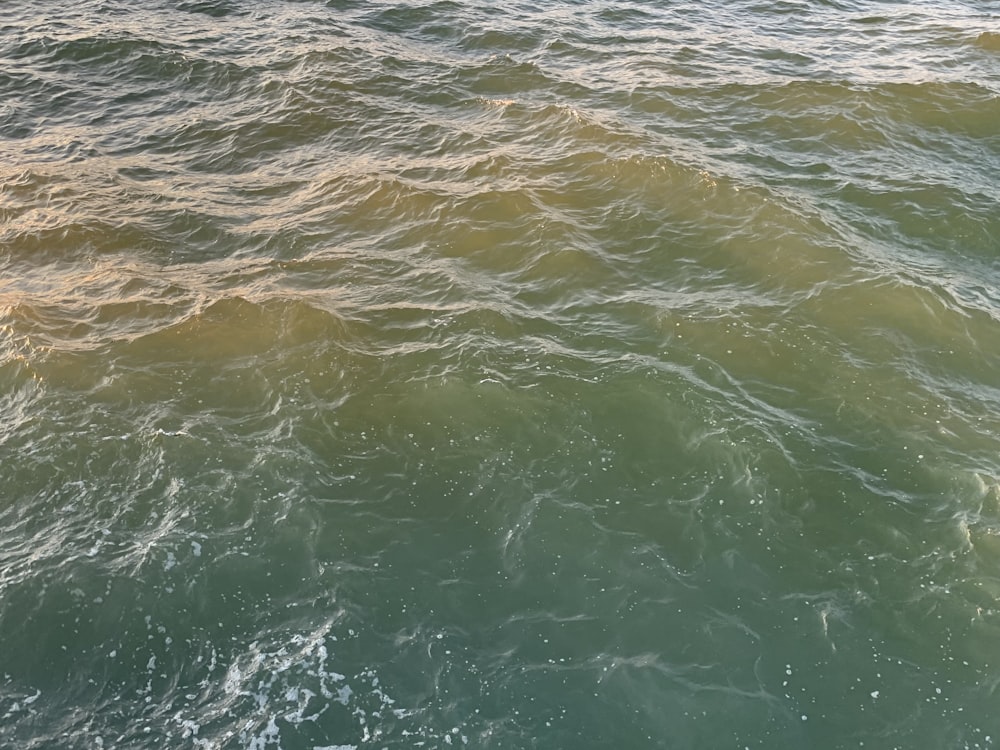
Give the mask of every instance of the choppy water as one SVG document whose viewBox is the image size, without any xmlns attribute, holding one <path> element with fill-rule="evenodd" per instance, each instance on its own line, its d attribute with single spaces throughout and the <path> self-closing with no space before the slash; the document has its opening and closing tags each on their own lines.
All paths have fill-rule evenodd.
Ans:
<svg viewBox="0 0 1000 750">
<path fill-rule="evenodd" d="M 1000 746 L 1000 9 L 996 2 L 780 1 L 484 3 L 54 0 L 0 6 L 0 746 L 15 748 L 936 748 Z"/>
</svg>

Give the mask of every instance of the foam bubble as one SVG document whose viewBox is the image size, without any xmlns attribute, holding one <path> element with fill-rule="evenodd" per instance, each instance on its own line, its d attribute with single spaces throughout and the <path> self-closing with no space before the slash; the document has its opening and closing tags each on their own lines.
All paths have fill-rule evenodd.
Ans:
<svg viewBox="0 0 1000 750">
<path fill-rule="evenodd" d="M 436 727 L 424 708 L 399 707 L 382 677 L 370 666 L 348 675 L 333 668 L 336 655 L 331 649 L 337 639 L 324 627 L 312 633 L 295 634 L 267 644 L 252 642 L 229 663 L 221 683 L 206 676 L 209 670 L 226 657 L 212 649 L 211 664 L 205 664 L 206 678 L 200 683 L 209 699 L 176 714 L 174 718 L 182 734 L 197 746 L 214 741 L 196 737 L 195 728 L 230 723 L 232 715 L 240 715 L 239 725 L 230 736 L 240 747 L 257 750 L 273 746 L 288 746 L 355 750 L 359 744 L 391 742 L 393 737 L 417 739 L 413 746 L 445 746 L 469 742 L 463 726 L 451 720 L 446 727 Z M 324 730 L 336 744 L 319 746 L 306 743 Z"/>
</svg>

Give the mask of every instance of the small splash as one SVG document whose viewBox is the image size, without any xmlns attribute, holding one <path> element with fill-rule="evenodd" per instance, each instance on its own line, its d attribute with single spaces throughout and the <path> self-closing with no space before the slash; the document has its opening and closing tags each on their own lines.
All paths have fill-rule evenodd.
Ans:
<svg viewBox="0 0 1000 750">
<path fill-rule="evenodd" d="M 449 744 L 466 736 L 461 726 L 434 727 L 434 720 L 421 709 L 400 707 L 373 667 L 339 671 L 331 667 L 337 656 L 334 649 L 337 639 L 324 626 L 314 632 L 296 634 L 267 644 L 254 642 L 231 662 L 212 699 L 199 707 L 177 712 L 173 720 L 183 738 L 199 737 L 195 744 L 209 742 L 207 726 L 227 727 L 221 731 L 237 731 L 241 747 L 261 748 L 277 744 L 300 746 L 317 732 L 322 732 L 324 740 L 338 740 L 339 744 L 307 745 L 315 750 L 355 750 L 361 744 L 391 741 L 395 737 L 418 738 L 417 746 Z M 230 722 L 234 707 L 239 707 L 240 721 L 238 727 Z M 215 681 L 206 678 L 201 687 L 208 689 Z M 149 667 L 156 667 L 152 658 Z"/>
<path fill-rule="evenodd" d="M 510 98 L 493 98 L 479 97 L 478 100 L 481 104 L 491 107 L 504 108 L 517 104 L 517 100 Z"/>
</svg>

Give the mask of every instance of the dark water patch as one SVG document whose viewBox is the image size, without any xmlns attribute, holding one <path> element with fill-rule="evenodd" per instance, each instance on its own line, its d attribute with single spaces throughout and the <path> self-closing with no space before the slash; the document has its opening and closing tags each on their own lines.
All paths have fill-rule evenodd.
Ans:
<svg viewBox="0 0 1000 750">
<path fill-rule="evenodd" d="M 985 31 L 976 36 L 974 43 L 979 47 L 985 50 L 992 52 L 1000 51 L 1000 33 Z"/>
<path fill-rule="evenodd" d="M 440 0 L 436 2 L 421 4 L 404 4 L 372 11 L 363 18 L 365 25 L 375 29 L 405 36 L 426 36 L 432 39 L 440 39 L 443 32 L 445 38 L 451 37 L 453 27 L 448 21 L 461 13 L 461 5 L 450 0 Z"/>
<path fill-rule="evenodd" d="M 4 95 L 4 116 L 10 126 L 5 131 L 6 138 L 15 139 L 24 139 L 41 132 L 43 123 L 52 117 L 51 107 L 58 111 L 78 112 L 86 100 L 81 92 L 47 75 L 31 75 L 23 76 L 13 75 L 4 82 L 2 91 Z"/>
<path fill-rule="evenodd" d="M 179 11 L 198 14 L 202 14 L 212 18 L 224 18 L 233 15 L 244 15 L 245 13 L 238 5 L 222 0 L 211 0 L 200 2 L 180 2 L 176 7 Z"/>
<path fill-rule="evenodd" d="M 852 19 L 853 22 L 864 25 L 881 25 L 890 21 L 889 17 L 874 15 L 866 15 Z"/>
<path fill-rule="evenodd" d="M 529 56 L 540 49 L 545 41 L 540 29 L 527 27 L 510 30 L 497 28 L 485 28 L 477 32 L 465 31 L 460 38 L 460 48 L 467 52 L 486 52 Z"/>
<path fill-rule="evenodd" d="M 896 241 L 905 236 L 909 248 L 919 247 L 931 258 L 958 255 L 988 259 L 994 256 L 996 245 L 996 227 L 982 210 L 993 204 L 993 200 L 986 196 L 965 194 L 949 186 L 925 187 L 915 193 L 896 182 L 896 190 L 890 185 L 848 184 L 836 192 L 850 205 L 864 211 L 864 216 L 858 218 L 858 224 L 869 227 L 870 234 L 883 240 Z M 960 214 L 947 209 L 946 205 L 964 206 Z M 949 197 L 953 203 L 945 203 Z"/>
<path fill-rule="evenodd" d="M 36 216 L 24 216 L 12 224 L 10 232 L 5 237 L 7 258 L 32 265 L 75 257 L 83 260 L 102 255 L 114 255 L 123 251 L 138 252 L 155 249 L 157 244 L 147 233 L 131 224 L 109 225 L 97 221 L 69 222 L 65 213 L 52 212 Z"/>
<path fill-rule="evenodd" d="M 65 71 L 76 65 L 100 65 L 132 61 L 148 56 L 158 58 L 167 55 L 177 48 L 154 39 L 138 39 L 128 36 L 107 34 L 98 36 L 74 36 L 66 38 L 43 36 L 24 41 L 10 52 L 13 60 L 31 59 L 43 64 L 44 69 Z"/>
<path fill-rule="evenodd" d="M 268 304 L 258 305 L 237 297 L 213 302 L 193 315 L 163 331 L 150 334 L 153 338 L 145 338 L 134 343 L 132 357 L 143 351 L 152 352 L 177 341 L 173 347 L 176 361 L 203 362 L 206 355 L 210 353 L 222 362 L 247 361 L 272 349 L 280 342 L 282 346 L 294 348 L 299 344 L 319 340 L 335 341 L 345 336 L 340 323 L 330 314 L 313 308 L 304 303 L 286 303 L 280 300 Z M 176 351 L 177 346 L 183 347 L 185 351 Z"/>
<path fill-rule="evenodd" d="M 597 11 L 595 15 L 596 19 L 613 27 L 639 28 L 655 18 L 647 9 L 633 6 L 624 7 L 603 8 Z"/>
<path fill-rule="evenodd" d="M 925 83 L 921 84 L 899 84 L 886 86 L 877 99 L 888 111 L 899 111 L 899 115 L 928 128 L 939 128 L 947 132 L 977 139 L 985 139 L 992 144 L 996 141 L 996 132 L 988 126 L 1000 112 L 1000 97 L 990 89 L 977 84 L 947 84 Z M 904 105 L 897 110 L 896 105 Z"/>
<path fill-rule="evenodd" d="M 469 91 L 471 95 L 494 98 L 517 94 L 523 95 L 533 91 L 541 91 L 549 87 L 552 80 L 539 65 L 529 61 L 517 59 L 508 53 L 492 55 L 486 60 L 472 65 L 464 66 L 455 71 L 456 81 L 465 90 Z"/>
</svg>

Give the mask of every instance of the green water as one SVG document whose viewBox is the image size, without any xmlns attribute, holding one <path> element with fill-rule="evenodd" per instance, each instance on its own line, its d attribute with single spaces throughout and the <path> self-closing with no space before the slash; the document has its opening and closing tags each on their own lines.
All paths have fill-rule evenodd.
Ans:
<svg viewBox="0 0 1000 750">
<path fill-rule="evenodd" d="M 565 2 L 495 6 L 486 3 L 50 0 L 0 8 L 0 747 L 244 749 L 517 748 L 997 748 L 1000 728 L 1000 6 L 995 2 Z"/>
</svg>

